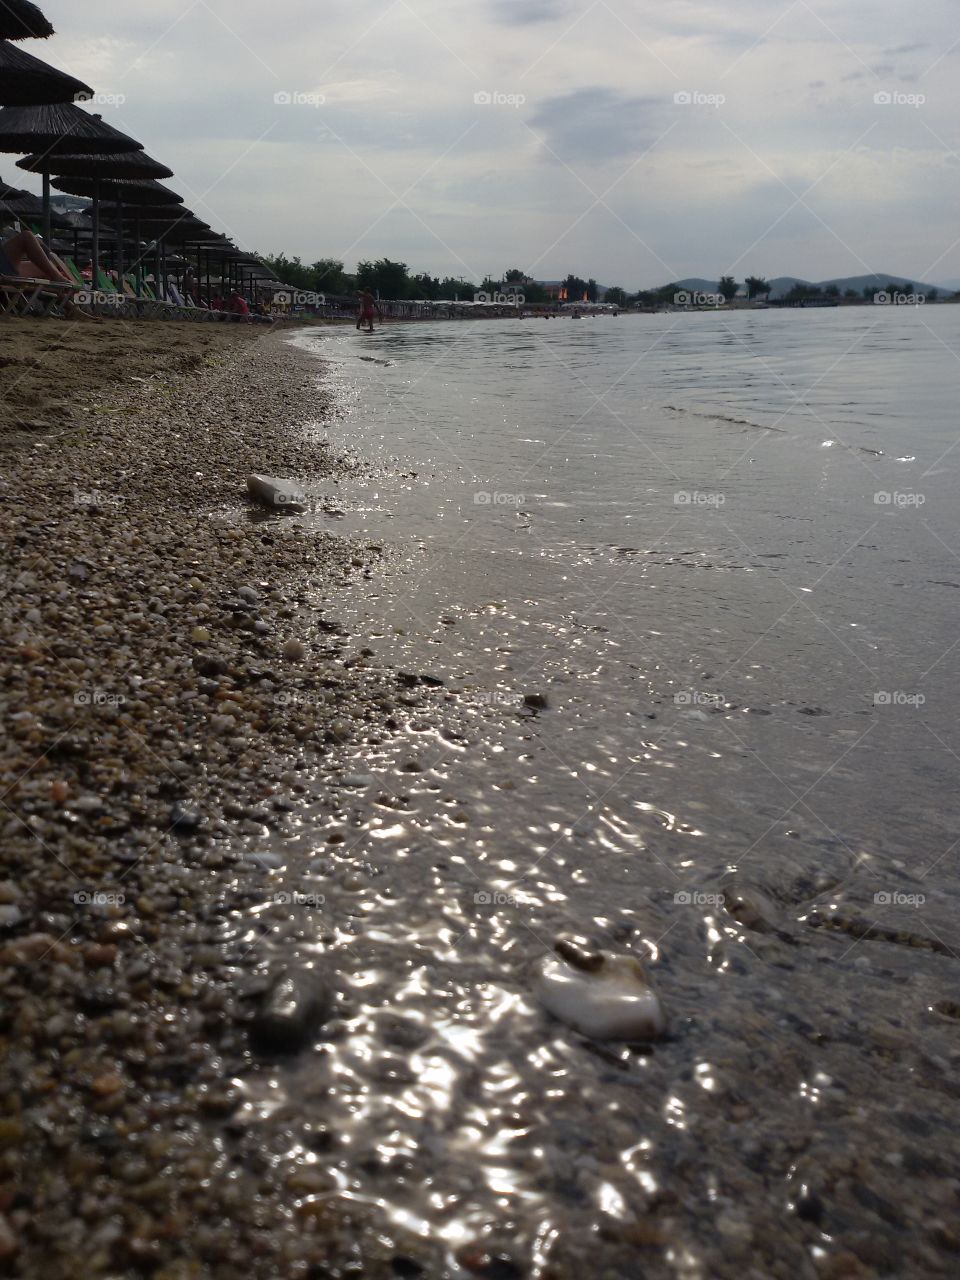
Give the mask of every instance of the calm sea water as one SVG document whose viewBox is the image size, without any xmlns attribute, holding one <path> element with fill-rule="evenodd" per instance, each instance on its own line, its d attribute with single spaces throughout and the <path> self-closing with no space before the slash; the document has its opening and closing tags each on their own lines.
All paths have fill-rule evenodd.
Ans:
<svg viewBox="0 0 960 1280">
<path fill-rule="evenodd" d="M 481 1238 L 539 1274 L 599 1248 L 596 1274 L 634 1275 L 620 1254 L 665 1197 L 644 1275 L 722 1276 L 769 1250 L 806 1267 L 813 1247 L 790 1215 L 793 1137 L 824 1166 L 868 1124 L 881 1157 L 902 1152 L 904 1139 L 879 1102 L 890 1083 L 877 1068 L 870 1036 L 899 1032 L 947 1054 L 957 1031 L 941 1013 L 956 993 L 957 797 L 956 667 L 960 644 L 960 308 L 941 306 L 384 326 L 372 337 L 332 328 L 295 339 L 320 359 L 337 408 L 315 430 L 372 465 L 329 492 L 341 514 L 304 518 L 383 544 L 388 554 L 364 598 L 350 592 L 326 605 L 381 661 L 446 682 L 404 733 L 358 749 L 353 765 L 364 777 L 290 843 L 288 877 L 328 885 L 325 924 L 357 1004 L 349 1032 L 336 1049 L 329 1104 L 372 1166 L 343 1161 L 337 1193 L 368 1208 L 374 1222 L 442 1250 L 452 1276 L 456 1251 Z M 532 995 L 529 970 L 563 928 L 644 957 L 671 1016 L 671 1037 L 650 1054 L 592 1045 L 548 1018 Z M 838 1082 L 828 1125 L 817 1125 L 815 1106 Z M 334 828 L 350 838 L 311 864 Z M 303 1097 L 310 1064 L 282 1084 Z M 827 1024 L 831 1045 L 812 1055 L 811 1035 Z M 544 694 L 546 710 L 526 709 L 524 695 Z"/>
</svg>

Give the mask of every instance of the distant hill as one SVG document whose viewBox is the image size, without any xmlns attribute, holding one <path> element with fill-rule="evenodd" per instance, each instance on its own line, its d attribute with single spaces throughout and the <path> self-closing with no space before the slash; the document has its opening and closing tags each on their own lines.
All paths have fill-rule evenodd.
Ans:
<svg viewBox="0 0 960 1280">
<path fill-rule="evenodd" d="M 867 287 L 880 292 L 890 283 L 901 286 L 909 282 L 912 291 L 917 291 L 918 286 L 921 291 L 928 292 L 935 288 L 943 295 L 948 295 L 960 288 L 960 281 L 936 285 L 917 281 L 908 276 L 895 273 L 829 279 L 813 282 L 798 277 L 786 276 L 773 278 L 769 281 L 771 285 L 770 300 L 782 299 L 797 283 L 823 290 L 832 285 L 836 286 L 841 295 L 848 290 L 853 290 L 860 296 Z M 676 282 L 679 287 L 690 292 L 716 292 L 718 279 L 709 280 L 705 278 L 691 277 Z M 739 281 L 741 292 L 739 296 L 745 294 L 744 281 Z"/>
</svg>

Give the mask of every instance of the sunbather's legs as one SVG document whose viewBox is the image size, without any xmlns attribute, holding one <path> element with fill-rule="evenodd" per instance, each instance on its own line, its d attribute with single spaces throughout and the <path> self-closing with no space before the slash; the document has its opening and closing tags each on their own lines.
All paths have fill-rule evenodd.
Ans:
<svg viewBox="0 0 960 1280">
<path fill-rule="evenodd" d="M 25 229 L 11 237 L 3 244 L 4 251 L 21 276 L 47 279 L 53 282 L 74 284 L 66 268 L 55 257 L 47 254 L 37 237 L 31 232 Z"/>
</svg>

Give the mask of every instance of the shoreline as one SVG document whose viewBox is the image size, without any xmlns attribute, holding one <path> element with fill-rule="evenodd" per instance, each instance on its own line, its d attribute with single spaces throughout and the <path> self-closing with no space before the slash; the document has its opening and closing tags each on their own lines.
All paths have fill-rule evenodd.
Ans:
<svg viewBox="0 0 960 1280">
<path fill-rule="evenodd" d="M 297 1163 L 267 1180 L 255 1139 L 229 1158 L 229 1118 L 243 1102 L 231 1079 L 251 1067 L 249 1023 L 269 976 L 244 920 L 251 903 L 263 899 L 271 848 L 296 826 L 301 805 L 324 797 L 311 773 L 337 745 L 379 730 L 397 687 L 387 673 L 366 669 L 344 634 L 317 613 L 327 584 L 361 580 L 380 551 L 272 520 L 218 519 L 217 512 L 247 506 L 245 479 L 252 469 L 334 482 L 342 465 L 291 428 L 318 416 L 318 365 L 273 333 L 163 325 L 154 333 L 161 350 L 133 349 L 142 380 L 98 389 L 60 416 L 57 437 L 8 436 L 0 509 L 8 587 L 1 629 L 10 672 L 2 697 L 8 734 L 2 760 L 4 846 L 0 862 L 0 982 L 4 1060 L 0 1073 L 0 1266 L 19 1276 L 68 1280 L 81 1253 L 85 1275 L 234 1276 L 305 1275 L 335 1254 L 336 1216 L 309 1197 L 295 1210 Z M 75 326 L 55 338 L 61 361 L 130 339 L 128 326 Z"/>
</svg>

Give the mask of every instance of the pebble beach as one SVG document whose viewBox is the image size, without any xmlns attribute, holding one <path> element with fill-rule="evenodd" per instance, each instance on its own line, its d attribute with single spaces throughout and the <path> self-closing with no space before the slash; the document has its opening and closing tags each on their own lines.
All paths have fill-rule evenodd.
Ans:
<svg viewBox="0 0 960 1280">
<path fill-rule="evenodd" d="M 182 326 L 23 324 L 0 336 L 0 359 L 18 378 L 4 399 L 2 502 L 4 679 L 0 883 L 0 978 L 3 1054 L 0 1069 L 0 1270 L 31 1277 L 301 1275 L 328 1254 L 328 1245 L 295 1231 L 290 1187 L 264 1176 L 264 1163 L 227 1156 L 221 1127 L 238 1102 L 228 1082 L 249 1056 L 250 993 L 241 980 L 256 959 L 255 949 L 223 927 L 247 903 L 264 868 L 246 855 L 295 816 L 308 762 L 385 718 L 384 676 L 345 669 L 344 640 L 316 609 L 329 579 L 360 581 L 375 551 L 330 537 L 281 535 L 247 511 L 246 474 L 259 467 L 333 483 L 338 464 L 291 427 L 316 412 L 316 375 L 273 334 Z"/>
</svg>

